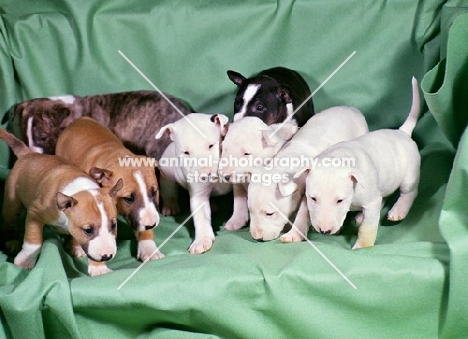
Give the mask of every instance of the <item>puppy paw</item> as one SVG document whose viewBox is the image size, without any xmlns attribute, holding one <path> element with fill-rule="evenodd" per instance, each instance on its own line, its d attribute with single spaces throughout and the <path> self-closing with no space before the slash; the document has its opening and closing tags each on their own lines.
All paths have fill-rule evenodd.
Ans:
<svg viewBox="0 0 468 339">
<path fill-rule="evenodd" d="M 164 216 L 169 216 L 176 215 L 180 213 L 180 208 L 176 198 L 171 197 L 169 198 L 163 199 L 163 204 L 162 211 L 161 211 Z"/>
<path fill-rule="evenodd" d="M 237 218 L 231 217 L 227 222 L 225 226 L 224 225 L 224 230 L 228 230 L 232 231 L 241 229 L 246 224 L 247 220 L 241 218 Z"/>
<path fill-rule="evenodd" d="M 86 253 L 85 252 L 81 246 L 72 246 L 70 255 L 71 254 L 74 257 L 86 257 Z"/>
<path fill-rule="evenodd" d="M 164 254 L 159 251 L 154 241 L 152 240 L 142 240 L 138 242 L 138 246 L 137 259 L 138 259 L 142 261 L 151 260 L 155 260 L 160 259 L 165 257 Z"/>
<path fill-rule="evenodd" d="M 192 244 L 190 245 L 189 250 L 190 254 L 200 254 L 210 250 L 214 241 L 214 237 L 199 237 L 201 238 L 196 238 Z"/>
<path fill-rule="evenodd" d="M 367 242 L 357 240 L 353 247 L 352 248 L 353 250 L 363 248 L 369 247 L 373 247 L 374 245 L 374 243 Z"/>
<path fill-rule="evenodd" d="M 407 209 L 399 208 L 399 206 L 395 205 L 394 205 L 392 209 L 389 211 L 387 216 L 388 220 L 393 221 L 399 221 L 403 220 L 406 216 L 408 212 L 408 210 Z"/>
<path fill-rule="evenodd" d="M 292 230 L 284 234 L 280 237 L 280 241 L 284 242 L 285 243 L 300 242 L 304 239 L 303 238 L 298 232 L 293 229 Z"/>
<path fill-rule="evenodd" d="M 14 264 L 28 270 L 32 269 L 35 265 L 37 260 L 37 256 L 28 254 L 23 251 L 22 251 L 15 257 L 14 262 Z"/>
<path fill-rule="evenodd" d="M 106 264 L 100 265 L 95 265 L 89 264 L 88 269 L 88 274 L 91 276 L 97 276 L 109 273 L 112 272 L 114 272 L 105 265 Z"/>
</svg>

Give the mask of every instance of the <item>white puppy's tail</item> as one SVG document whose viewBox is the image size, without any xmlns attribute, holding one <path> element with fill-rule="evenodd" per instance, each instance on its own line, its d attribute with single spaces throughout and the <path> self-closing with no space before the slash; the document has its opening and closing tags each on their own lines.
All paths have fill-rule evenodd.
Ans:
<svg viewBox="0 0 468 339">
<path fill-rule="evenodd" d="M 419 116 L 421 112 L 420 105 L 420 96 L 418 82 L 414 76 L 412 79 L 412 85 L 413 99 L 411 109 L 409 114 L 407 118 L 403 124 L 399 129 L 400 130 L 411 136 L 412 132 L 416 125 Z"/>
</svg>

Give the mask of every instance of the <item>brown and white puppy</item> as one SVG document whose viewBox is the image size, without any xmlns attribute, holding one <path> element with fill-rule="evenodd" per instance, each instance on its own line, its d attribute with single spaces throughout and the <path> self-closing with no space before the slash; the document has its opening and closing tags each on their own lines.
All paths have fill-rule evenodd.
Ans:
<svg viewBox="0 0 468 339">
<path fill-rule="evenodd" d="M 160 93 L 152 91 L 131 91 L 126 92 L 87 96 L 83 97 L 70 95 L 33 99 L 17 104 L 14 109 L 14 116 L 20 115 L 22 136 L 32 150 L 39 153 L 54 154 L 57 140 L 62 131 L 75 120 L 83 116 L 90 116 L 114 132 L 127 148 L 137 154 L 142 154 L 159 159 L 162 154 L 171 141 L 168 136 L 164 136 L 159 140 L 154 140 L 154 131 L 168 124 L 178 120 L 183 117 L 177 110 L 185 115 L 191 112 L 182 101 L 170 95 L 165 94 L 177 108 L 173 107 Z"/>
<path fill-rule="evenodd" d="M 150 258 L 152 260 L 164 257 L 162 253 L 158 250 L 154 241 L 154 233 L 153 228 L 159 224 L 160 218 L 156 206 L 159 201 L 159 188 L 152 159 L 141 156 L 137 156 L 125 147 L 122 143 L 110 130 L 91 118 L 87 117 L 81 117 L 64 130 L 57 141 L 56 154 L 64 158 L 71 163 L 88 172 L 94 167 L 107 169 L 101 180 L 104 182 L 109 181 L 111 185 L 119 179 L 123 178 L 123 187 L 117 194 L 117 212 L 122 215 L 135 232 L 138 239 L 138 252 L 137 257 L 143 261 Z M 125 161 L 127 158 L 142 159 L 141 163 L 135 165 Z"/>
<path fill-rule="evenodd" d="M 45 155 L 34 153 L 23 143 L 5 130 L 0 129 L 0 138 L 6 141 L 13 150 L 18 159 L 11 170 L 6 182 L 3 209 L 3 215 L 6 227 L 12 229 L 17 229 L 18 218 L 24 206 L 27 210 L 24 241 L 21 252 L 14 259 L 15 264 L 29 270 L 34 267 L 43 243 L 43 227 L 46 223 L 60 233 L 71 234 L 74 245 L 73 252 L 74 256 L 83 255 L 88 257 L 88 273 L 92 276 L 103 274 L 111 271 L 106 265 L 106 261 L 111 260 L 116 253 L 117 211 L 115 205 L 115 198 L 117 193 L 122 186 L 122 180 L 118 180 L 112 189 L 102 188 L 89 176 L 80 169 L 65 162 L 62 158 L 52 155 Z M 102 176 L 103 170 L 94 168 L 92 172 L 96 179 Z"/>
</svg>

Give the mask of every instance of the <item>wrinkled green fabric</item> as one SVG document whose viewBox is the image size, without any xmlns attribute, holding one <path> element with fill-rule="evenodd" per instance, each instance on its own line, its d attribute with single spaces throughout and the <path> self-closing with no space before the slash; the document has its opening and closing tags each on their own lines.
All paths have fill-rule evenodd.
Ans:
<svg viewBox="0 0 468 339">
<path fill-rule="evenodd" d="M 117 289 L 141 263 L 135 259 L 136 243 L 126 223 L 119 223 L 118 254 L 108 265 L 115 272 L 99 277 L 88 277 L 86 259 L 68 256 L 60 237 L 49 231 L 36 267 L 29 272 L 14 265 L 11 258 L 0 252 L 0 338 L 445 338 L 467 338 L 468 328 L 468 295 L 466 287 L 468 244 L 466 205 L 463 198 L 467 180 L 468 136 L 460 137 L 466 124 L 467 62 L 467 1 L 373 1 L 369 0 L 309 1 L 157 1 L 62 1 L 5 0 L 0 3 L 0 113 L 2 128 L 8 124 L 13 104 L 31 98 L 65 94 L 82 95 L 153 88 L 122 58 L 119 49 L 159 88 L 188 102 L 196 112 L 231 114 L 235 88 L 225 74 L 229 68 L 247 76 L 266 68 L 281 65 L 300 71 L 313 91 L 355 50 L 356 54 L 314 96 L 316 111 L 335 105 L 354 105 L 364 113 L 371 129 L 400 127 L 411 107 L 411 76 L 421 81 L 427 105 L 413 135 L 422 155 L 420 192 L 406 220 L 396 224 L 386 221 L 384 216 L 397 196 L 390 197 L 383 211 L 376 245 L 370 249 L 351 251 L 357 231 L 348 220 L 340 236 L 324 236 L 310 231 L 308 238 L 358 289 L 354 288 L 328 264 L 309 243 L 284 244 L 277 240 L 266 243 L 255 243 L 246 228 L 235 233 L 222 230 L 232 211 L 232 196 L 217 198 L 220 210 L 212 216 L 217 238 L 211 251 L 202 255 L 189 255 L 187 249 L 194 237 L 191 220 L 161 248 L 167 258 L 147 263 L 121 289 Z M 159 246 L 189 214 L 187 195 L 183 195 L 183 213 L 176 217 L 164 217 L 154 233 Z M 5 178 L 11 163 L 8 148 L 0 142 L 0 177 Z M 17 120 L 7 125 L 17 132 Z"/>
</svg>

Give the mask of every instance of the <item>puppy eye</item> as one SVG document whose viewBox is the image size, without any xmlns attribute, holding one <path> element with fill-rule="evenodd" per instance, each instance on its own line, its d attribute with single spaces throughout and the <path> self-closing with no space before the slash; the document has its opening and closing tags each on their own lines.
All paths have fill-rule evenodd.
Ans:
<svg viewBox="0 0 468 339">
<path fill-rule="evenodd" d="M 260 104 L 256 106 L 256 110 L 259 111 L 263 111 L 264 110 L 264 106 Z"/>
<path fill-rule="evenodd" d="M 117 224 L 114 220 L 111 225 L 111 231 L 115 231 L 117 227 Z"/>
<path fill-rule="evenodd" d="M 266 212 L 266 216 L 268 216 L 268 217 L 273 215 L 275 213 L 273 212 L 270 213 Z"/>
<path fill-rule="evenodd" d="M 136 197 L 132 194 L 128 197 L 123 197 L 123 200 L 128 203 L 130 204 L 134 202 L 135 198 Z"/>
<path fill-rule="evenodd" d="M 210 150 L 214 145 L 215 144 L 210 144 L 209 147 Z"/>
<path fill-rule="evenodd" d="M 154 187 L 152 187 L 151 190 L 150 195 L 151 193 L 151 197 L 155 197 L 157 193 L 157 189 Z"/>
<path fill-rule="evenodd" d="M 89 226 L 89 228 L 83 228 L 83 230 L 85 234 L 85 235 L 90 236 L 92 236 L 94 233 L 94 226 L 90 225 L 92 226 Z"/>
<path fill-rule="evenodd" d="M 337 204 L 339 204 L 344 200 L 342 199 L 338 199 L 337 202 Z"/>
<path fill-rule="evenodd" d="M 314 197 L 309 198 L 314 202 L 316 202 L 316 198 Z"/>
<path fill-rule="evenodd" d="M 245 152 L 244 155 L 246 156 L 250 156 L 252 153 Z"/>
<path fill-rule="evenodd" d="M 236 107 L 241 105 L 241 100 L 237 99 L 235 99 L 234 104 Z"/>
<path fill-rule="evenodd" d="M 189 151 L 184 151 L 183 154 L 188 155 L 190 154 Z"/>
</svg>

